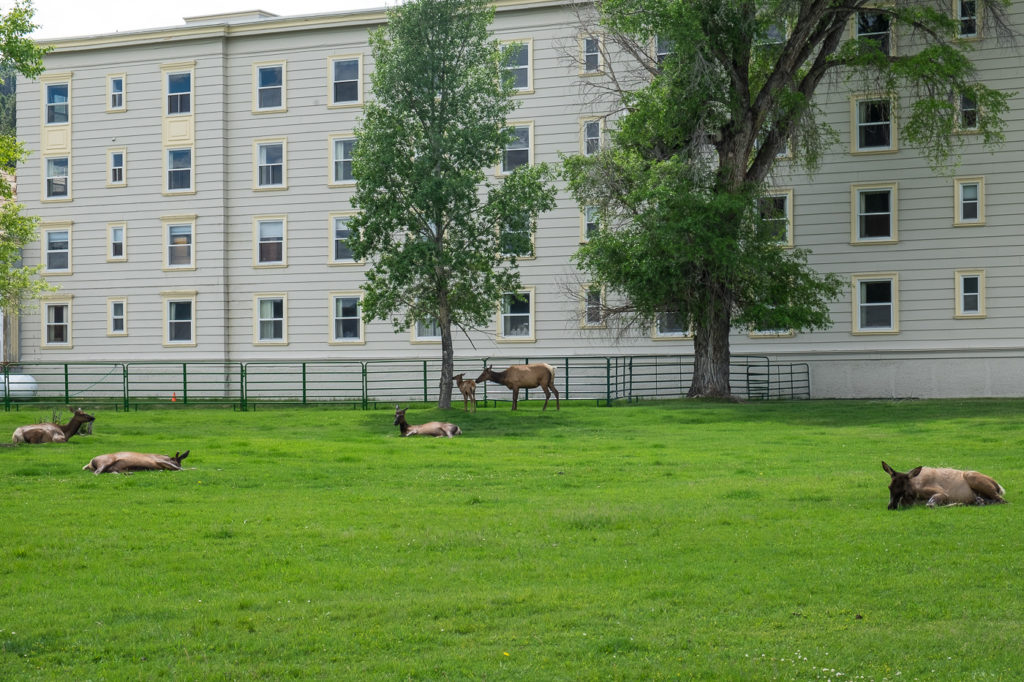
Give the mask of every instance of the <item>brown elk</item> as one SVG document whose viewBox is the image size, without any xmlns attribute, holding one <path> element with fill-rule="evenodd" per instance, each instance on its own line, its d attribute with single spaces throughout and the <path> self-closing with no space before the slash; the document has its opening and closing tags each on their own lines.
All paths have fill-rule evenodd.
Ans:
<svg viewBox="0 0 1024 682">
<path fill-rule="evenodd" d="M 58 443 L 65 442 L 78 433 L 84 425 L 91 425 L 95 417 L 85 413 L 80 408 L 75 410 L 69 422 L 63 425 L 52 423 L 42 423 L 22 426 L 15 429 L 12 435 L 12 443 L 28 443 L 32 444 L 53 442 Z"/>
<path fill-rule="evenodd" d="M 542 411 L 546 409 L 552 391 L 556 398 L 556 410 L 560 409 L 559 393 L 555 385 L 555 368 L 551 365 L 544 363 L 533 363 L 535 364 L 514 365 L 501 372 L 495 372 L 491 366 L 487 366 L 475 382 L 479 383 L 489 380 L 503 385 L 512 390 L 513 394 L 512 411 L 517 409 L 519 390 L 539 387 L 544 391 L 545 401 Z"/>
<path fill-rule="evenodd" d="M 464 399 L 464 410 L 468 412 L 468 402 L 471 400 L 474 407 L 474 412 L 476 412 L 477 406 L 475 393 L 476 389 L 476 381 L 469 379 L 463 379 L 464 374 L 460 374 L 453 377 L 453 381 L 458 387 Z"/>
<path fill-rule="evenodd" d="M 94 457 L 82 470 L 92 470 L 95 476 L 103 473 L 127 473 L 132 471 L 151 470 L 182 470 L 181 462 L 189 455 L 190 449 L 183 453 L 177 452 L 173 457 L 157 454 L 130 452 L 117 452 Z"/>
<path fill-rule="evenodd" d="M 456 425 L 451 423 L 434 421 L 418 425 L 409 425 L 405 418 L 406 409 L 400 409 L 399 405 L 396 406 L 394 425 L 399 426 L 401 437 L 407 437 L 417 435 L 439 437 L 446 437 L 451 438 L 462 433 L 461 429 Z"/>
<path fill-rule="evenodd" d="M 935 468 L 919 466 L 906 473 L 894 471 L 888 464 L 882 461 L 883 468 L 891 476 L 889 510 L 897 510 L 901 505 L 909 506 L 919 501 L 926 501 L 928 507 L 955 505 L 985 505 L 1005 502 L 1004 496 L 1005 490 L 993 478 L 975 471 L 965 471 L 948 468 Z"/>
</svg>

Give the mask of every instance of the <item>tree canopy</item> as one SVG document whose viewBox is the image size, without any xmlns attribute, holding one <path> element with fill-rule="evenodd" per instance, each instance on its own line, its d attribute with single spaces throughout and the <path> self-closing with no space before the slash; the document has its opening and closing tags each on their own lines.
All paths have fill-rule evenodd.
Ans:
<svg viewBox="0 0 1024 682">
<path fill-rule="evenodd" d="M 830 326 L 828 307 L 844 286 L 838 276 L 817 273 L 807 264 L 808 251 L 780 244 L 775 215 L 770 203 L 771 174 L 780 156 L 813 174 L 839 135 L 827 121 L 817 99 L 823 83 L 846 83 L 852 92 L 869 92 L 887 121 L 899 121 L 901 143 L 915 148 L 934 170 L 956 162 L 962 107 L 971 105 L 974 130 L 988 147 L 1000 144 L 1009 94 L 979 84 L 962 23 L 945 0 L 896 0 L 879 5 L 860 0 L 596 0 L 595 15 L 608 50 L 629 61 L 630 67 L 608 72 L 618 108 L 609 146 L 596 156 L 566 158 L 565 175 L 578 202 L 598 208 L 603 228 L 574 256 L 579 267 L 594 282 L 621 296 L 623 303 L 608 310 L 646 325 L 667 314 L 694 335 L 695 365 L 691 396 L 729 396 L 729 332 L 735 328 L 811 330 Z M 978 0 L 979 16 L 996 33 L 1005 23 L 1005 0 Z"/>
</svg>

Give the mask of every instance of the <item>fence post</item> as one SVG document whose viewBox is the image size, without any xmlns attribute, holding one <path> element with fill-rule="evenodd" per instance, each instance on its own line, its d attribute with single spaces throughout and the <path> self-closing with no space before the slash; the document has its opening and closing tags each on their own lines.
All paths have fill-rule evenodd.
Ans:
<svg viewBox="0 0 1024 682">
<path fill-rule="evenodd" d="M 611 358 L 606 356 L 606 406 L 610 406 L 611 402 Z"/>
<path fill-rule="evenodd" d="M 11 408 L 10 387 L 9 372 L 9 365 L 5 363 L 3 366 L 4 380 L 4 408 L 6 412 L 9 412 Z"/>
<path fill-rule="evenodd" d="M 122 379 L 123 399 L 122 404 L 125 412 L 128 412 L 130 399 L 130 398 L 128 363 L 124 363 L 122 366 Z"/>
<path fill-rule="evenodd" d="M 569 400 L 570 389 L 569 374 L 569 369 L 570 365 L 568 355 L 565 358 L 565 385 L 564 390 L 566 399 Z"/>
<path fill-rule="evenodd" d="M 428 371 L 427 362 L 425 359 L 423 362 L 423 401 L 424 403 L 428 402 Z"/>
<path fill-rule="evenodd" d="M 70 405 L 69 375 L 69 366 L 66 362 L 64 365 L 64 401 L 66 405 Z"/>
<path fill-rule="evenodd" d="M 302 404 L 305 405 L 307 404 L 307 363 L 302 361 L 301 366 L 301 374 L 302 396 Z"/>
<path fill-rule="evenodd" d="M 188 388 L 187 367 L 187 363 L 183 362 L 182 365 L 182 373 L 183 395 L 183 403 L 187 405 L 188 403 Z"/>
<path fill-rule="evenodd" d="M 368 383 L 367 362 L 360 362 L 362 375 L 361 380 L 362 384 L 361 388 L 362 396 L 362 410 L 368 410 Z"/>
</svg>

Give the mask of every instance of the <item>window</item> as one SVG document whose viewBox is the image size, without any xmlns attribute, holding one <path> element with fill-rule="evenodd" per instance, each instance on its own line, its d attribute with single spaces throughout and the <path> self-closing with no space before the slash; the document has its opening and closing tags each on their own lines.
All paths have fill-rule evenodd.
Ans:
<svg viewBox="0 0 1024 682">
<path fill-rule="evenodd" d="M 593 74 L 601 72 L 602 58 L 600 50 L 600 40 L 596 37 L 583 37 L 581 40 L 581 62 L 583 74 Z"/>
<path fill-rule="evenodd" d="M 273 111 L 280 111 L 285 109 L 285 67 L 281 62 L 276 64 L 254 65 L 254 110 L 258 112 Z"/>
<path fill-rule="evenodd" d="M 585 120 L 582 125 L 582 154 L 589 156 L 599 153 L 601 147 L 602 127 L 600 119 L 594 119 L 590 120 Z"/>
<path fill-rule="evenodd" d="M 361 306 L 360 293 L 339 293 L 331 295 L 332 324 L 331 343 L 363 343 L 363 324 L 361 316 Z"/>
<path fill-rule="evenodd" d="M 43 306 L 43 339 L 42 348 L 57 346 L 67 348 L 71 346 L 71 299 L 60 299 L 45 302 Z"/>
<path fill-rule="evenodd" d="M 355 182 L 352 165 L 353 161 L 353 155 L 357 140 L 353 137 L 332 137 L 331 142 L 332 167 L 330 184 L 350 184 Z"/>
<path fill-rule="evenodd" d="M 71 273 L 71 232 L 69 227 L 56 229 L 52 228 L 42 228 L 42 234 L 44 249 L 44 272 L 49 273 Z"/>
<path fill-rule="evenodd" d="M 972 98 L 966 95 L 961 95 L 960 99 L 958 127 L 960 131 L 974 131 L 978 129 L 978 109 L 976 101 Z"/>
<path fill-rule="evenodd" d="M 255 154 L 256 158 L 256 189 L 281 189 L 286 188 L 285 166 L 286 154 L 286 141 L 274 141 L 256 142 Z"/>
<path fill-rule="evenodd" d="M 329 63 L 331 91 L 328 101 L 333 105 L 358 105 L 362 102 L 361 81 L 361 57 L 357 56 L 330 58 Z"/>
<path fill-rule="evenodd" d="M 107 254 L 107 261 L 127 261 L 126 246 L 126 225 L 123 223 L 113 223 L 108 225 L 107 236 L 108 249 Z"/>
<path fill-rule="evenodd" d="M 112 298 L 108 300 L 107 310 L 108 314 L 108 323 L 107 336 L 127 336 L 126 319 L 126 299 L 122 298 Z"/>
<path fill-rule="evenodd" d="M 351 214 L 344 215 L 331 215 L 331 257 L 329 262 L 334 263 L 356 263 L 355 259 L 348 242 L 351 233 L 349 227 L 349 222 L 352 218 Z"/>
<path fill-rule="evenodd" d="M 108 76 L 107 85 L 108 98 L 107 99 L 107 112 L 122 112 L 126 110 L 125 93 L 125 74 L 114 75 Z"/>
<path fill-rule="evenodd" d="M 958 35 L 962 38 L 977 38 L 979 34 L 978 31 L 978 13 L 976 0 L 954 0 L 960 27 Z"/>
<path fill-rule="evenodd" d="M 656 340 L 688 338 L 692 336 L 691 332 L 684 328 L 680 317 L 678 313 L 665 311 L 658 314 L 654 323 L 653 338 Z"/>
<path fill-rule="evenodd" d="M 531 59 L 532 43 L 528 41 L 521 43 L 514 43 L 507 45 L 506 59 L 504 68 L 514 90 L 521 92 L 532 92 L 533 88 L 531 69 Z"/>
<path fill-rule="evenodd" d="M 852 243 L 883 242 L 889 243 L 897 241 L 897 186 L 893 183 L 872 185 L 852 185 Z"/>
<path fill-rule="evenodd" d="M 858 39 L 866 39 L 875 45 L 875 49 L 880 50 L 884 55 L 889 55 L 891 50 L 890 16 L 883 11 L 859 11 L 856 17 L 856 35 Z"/>
<path fill-rule="evenodd" d="M 70 200 L 69 157 L 63 157 L 54 157 L 45 159 L 46 176 L 45 181 L 45 199 Z"/>
<path fill-rule="evenodd" d="M 599 228 L 598 208 L 593 206 L 586 206 L 581 213 L 581 242 L 585 242 L 589 241 Z"/>
<path fill-rule="evenodd" d="M 270 343 L 283 344 L 287 342 L 285 316 L 286 298 L 282 295 L 255 296 L 256 317 L 255 338 L 255 343 Z"/>
<path fill-rule="evenodd" d="M 272 218 L 268 219 L 256 219 L 255 223 L 256 241 L 256 265 L 285 265 L 285 252 L 284 248 L 285 238 L 285 220 L 281 218 Z"/>
<path fill-rule="evenodd" d="M 897 147 L 895 129 L 892 118 L 892 102 L 888 99 L 874 98 L 870 99 L 853 99 L 853 115 L 856 125 L 856 129 L 853 134 L 853 152 L 890 151 L 895 151 Z"/>
<path fill-rule="evenodd" d="M 787 246 L 793 246 L 794 242 L 792 227 L 793 219 L 792 190 L 778 190 L 768 194 L 759 201 L 759 211 L 762 221 L 762 226 L 781 244 Z"/>
<path fill-rule="evenodd" d="M 668 56 L 669 56 L 674 52 L 675 48 L 674 41 L 671 40 L 662 36 L 656 36 L 655 41 L 655 59 L 658 64 L 662 64 Z"/>
<path fill-rule="evenodd" d="M 528 215 L 513 217 L 509 222 L 502 226 L 499 236 L 499 245 L 500 253 L 505 256 L 530 257 L 534 255 L 533 233 L 532 224 Z"/>
<path fill-rule="evenodd" d="M 596 286 L 592 286 L 585 289 L 583 293 L 583 311 L 582 326 L 585 328 L 602 328 L 605 326 L 604 319 L 604 295 L 602 289 Z"/>
<path fill-rule="evenodd" d="M 853 314 L 854 322 L 853 333 L 898 333 L 898 276 L 893 273 L 874 275 L 854 275 L 852 288 L 853 296 Z"/>
<path fill-rule="evenodd" d="M 108 150 L 108 169 L 107 186 L 122 186 L 126 185 L 125 165 L 126 150 L 122 148 Z"/>
<path fill-rule="evenodd" d="M 167 111 L 167 115 L 191 114 L 192 71 L 172 71 L 166 73 Z"/>
<path fill-rule="evenodd" d="M 534 316 L 534 293 L 532 289 L 503 294 L 500 308 L 498 336 L 498 341 L 535 341 L 533 320 Z"/>
<path fill-rule="evenodd" d="M 956 299 L 955 318 L 977 318 L 986 316 L 985 305 L 985 288 L 984 284 L 985 274 L 984 270 L 959 270 L 955 272 L 956 282 Z"/>
<path fill-rule="evenodd" d="M 165 345 L 173 346 L 196 345 L 195 325 L 196 321 L 196 292 L 175 292 L 162 294 L 165 300 Z"/>
<path fill-rule="evenodd" d="M 959 226 L 972 225 L 981 225 L 985 224 L 984 201 L 984 177 L 958 178 L 954 180 L 956 199 L 956 211 L 953 225 Z"/>
<path fill-rule="evenodd" d="M 423 342 L 434 343 L 440 341 L 442 334 L 438 320 L 434 317 L 430 317 L 425 320 L 418 320 L 415 325 L 413 331 L 413 342 Z"/>
<path fill-rule="evenodd" d="M 511 173 L 515 168 L 532 165 L 532 150 L 531 146 L 532 124 L 513 124 L 511 128 L 513 139 L 506 147 L 503 155 L 501 173 L 506 174 Z"/>
<path fill-rule="evenodd" d="M 167 172 L 167 192 L 188 192 L 192 190 L 192 148 L 182 148 L 180 149 L 168 149 L 166 156 Z"/>
<path fill-rule="evenodd" d="M 195 264 L 194 238 L 195 226 L 194 220 L 185 221 L 165 220 L 164 227 L 166 250 L 166 260 L 164 267 L 168 269 L 195 269 Z"/>
<path fill-rule="evenodd" d="M 65 82 L 61 83 L 54 83 L 45 85 L 46 99 L 46 110 L 45 121 L 47 125 L 66 124 L 70 121 L 69 95 L 70 87 L 70 83 Z"/>
</svg>

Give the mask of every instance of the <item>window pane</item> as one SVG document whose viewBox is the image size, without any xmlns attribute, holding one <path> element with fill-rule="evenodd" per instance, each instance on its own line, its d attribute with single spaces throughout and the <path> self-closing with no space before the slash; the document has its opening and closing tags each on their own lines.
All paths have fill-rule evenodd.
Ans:
<svg viewBox="0 0 1024 682">
<path fill-rule="evenodd" d="M 354 260 L 353 254 L 347 243 L 350 233 L 348 226 L 348 222 L 349 218 L 335 218 L 334 225 L 334 261 L 350 261 Z"/>
<path fill-rule="evenodd" d="M 47 123 L 67 123 L 69 119 L 68 96 L 69 85 L 65 84 L 60 84 L 48 85 L 46 89 L 47 103 L 46 109 L 47 113 Z"/>
<path fill-rule="evenodd" d="M 359 71 L 359 62 L 356 58 L 351 60 L 339 60 L 334 62 L 334 68 L 333 99 L 334 103 L 357 102 L 359 93 L 358 85 Z"/>
<path fill-rule="evenodd" d="M 168 303 L 168 314 L 169 320 L 168 337 L 171 342 L 186 342 L 192 340 L 192 301 L 172 301 Z"/>
</svg>

